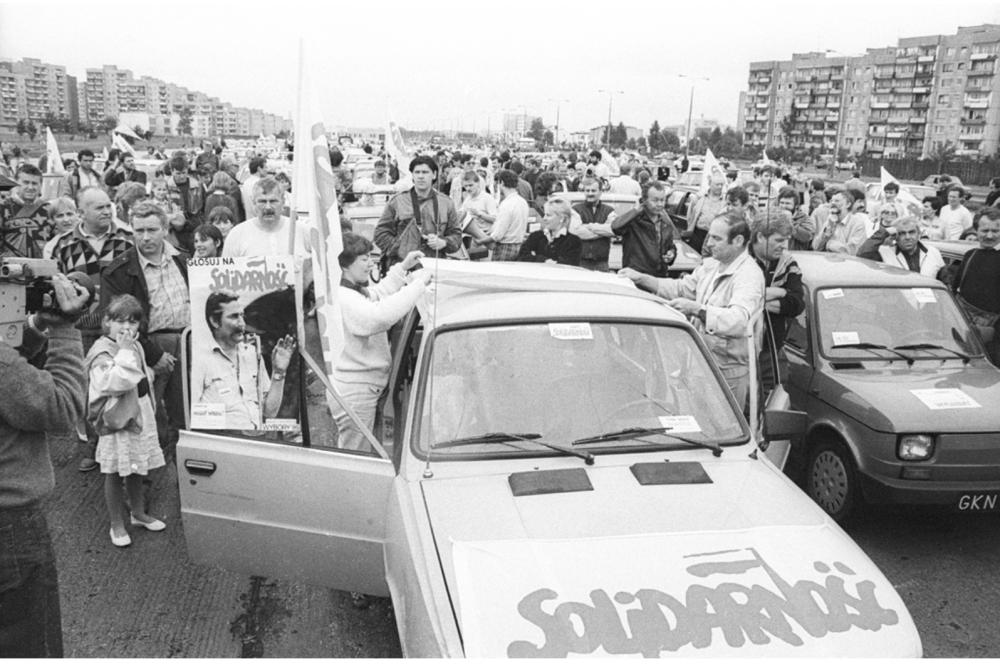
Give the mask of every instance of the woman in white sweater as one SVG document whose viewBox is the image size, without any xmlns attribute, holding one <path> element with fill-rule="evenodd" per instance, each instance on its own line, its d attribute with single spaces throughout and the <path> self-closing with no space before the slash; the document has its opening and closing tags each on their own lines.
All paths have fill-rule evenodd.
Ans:
<svg viewBox="0 0 1000 659">
<path fill-rule="evenodd" d="M 373 427 L 377 402 L 388 381 L 391 360 L 387 331 L 413 308 L 431 280 L 430 270 L 422 269 L 409 274 L 419 263 L 423 254 L 419 251 L 410 252 L 401 263 L 394 265 L 378 284 L 370 284 L 370 272 L 376 267 L 369 257 L 374 245 L 369 240 L 356 234 L 346 233 L 343 238 L 343 250 L 338 258 L 342 271 L 340 298 L 344 329 L 344 348 L 334 367 L 334 385 L 337 392 L 369 429 Z M 338 427 L 338 446 L 343 449 L 366 452 L 371 450 L 362 432 L 339 405 L 334 404 L 334 418 Z"/>
</svg>

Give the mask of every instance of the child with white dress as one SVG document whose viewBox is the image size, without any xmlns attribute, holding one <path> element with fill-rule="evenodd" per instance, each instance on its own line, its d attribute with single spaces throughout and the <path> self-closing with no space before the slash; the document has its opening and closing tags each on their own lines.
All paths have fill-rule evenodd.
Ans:
<svg viewBox="0 0 1000 659">
<path fill-rule="evenodd" d="M 120 295 L 112 299 L 103 316 L 104 335 L 95 342 L 85 361 L 89 376 L 88 418 L 99 434 L 96 458 L 105 477 L 105 495 L 111 521 L 110 535 L 113 544 L 118 547 L 130 546 L 131 539 L 123 523 L 121 482 L 123 478 L 131 509 L 130 521 L 132 526 L 141 526 L 151 531 L 163 531 L 166 524 L 144 513 L 142 476 L 166 464 L 159 444 L 152 391 L 153 372 L 145 363 L 144 351 L 137 341 L 139 327 L 143 319 L 143 310 L 138 300 L 130 295 Z"/>
</svg>

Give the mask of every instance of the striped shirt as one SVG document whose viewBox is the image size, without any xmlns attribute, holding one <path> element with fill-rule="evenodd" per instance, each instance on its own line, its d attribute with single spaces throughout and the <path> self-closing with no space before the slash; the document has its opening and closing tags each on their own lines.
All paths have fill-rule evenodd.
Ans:
<svg viewBox="0 0 1000 659">
<path fill-rule="evenodd" d="M 148 322 L 148 333 L 168 329 L 181 330 L 189 326 L 191 321 L 189 293 L 186 281 L 172 257 L 178 253 L 173 246 L 165 242 L 159 264 L 153 263 L 137 250 L 139 260 L 149 293 L 150 315 Z"/>
</svg>

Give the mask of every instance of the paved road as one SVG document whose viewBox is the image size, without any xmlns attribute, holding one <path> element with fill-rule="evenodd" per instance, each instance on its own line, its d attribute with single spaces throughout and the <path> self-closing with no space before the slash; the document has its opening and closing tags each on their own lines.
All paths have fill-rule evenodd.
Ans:
<svg viewBox="0 0 1000 659">
<path fill-rule="evenodd" d="M 377 599 L 369 610 L 356 610 L 346 593 L 285 582 L 240 576 L 188 563 L 173 467 L 160 470 L 154 482 L 152 511 L 169 524 L 164 533 L 133 532 L 133 547 L 117 550 L 110 543 L 100 474 L 77 472 L 78 444 L 74 439 L 53 442 L 53 455 L 57 470 L 57 493 L 48 507 L 60 570 L 66 656 L 88 657 L 181 656 L 230 657 L 292 656 L 397 656 L 401 653 L 390 602 Z M 846 528 L 894 584 L 918 624 L 926 656 L 1000 656 L 1000 559 L 1000 516 L 960 515 L 956 513 L 887 509 L 874 514 Z"/>
</svg>

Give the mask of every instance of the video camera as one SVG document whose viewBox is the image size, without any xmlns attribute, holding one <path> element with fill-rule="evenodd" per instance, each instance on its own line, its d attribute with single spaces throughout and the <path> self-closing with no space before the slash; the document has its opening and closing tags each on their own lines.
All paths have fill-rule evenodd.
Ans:
<svg viewBox="0 0 1000 659">
<path fill-rule="evenodd" d="M 13 347 L 21 346 L 23 338 L 23 330 L 26 317 L 34 313 L 48 312 L 66 316 L 60 308 L 55 298 L 51 277 L 59 272 L 58 264 L 55 260 L 6 257 L 0 260 L 0 340 Z M 93 304 L 94 288 L 89 277 L 82 273 L 69 273 L 69 278 L 90 292 L 90 303 Z"/>
</svg>

